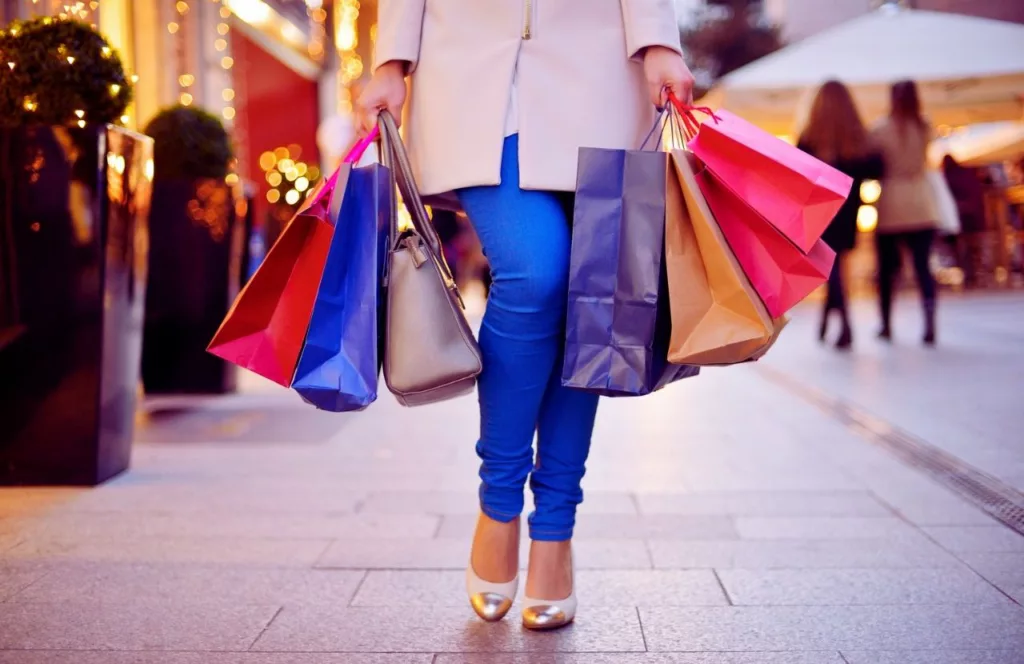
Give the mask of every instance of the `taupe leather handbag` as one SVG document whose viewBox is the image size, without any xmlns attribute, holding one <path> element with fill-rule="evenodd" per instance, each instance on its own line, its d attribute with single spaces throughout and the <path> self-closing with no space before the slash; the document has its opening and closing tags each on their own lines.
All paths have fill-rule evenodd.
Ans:
<svg viewBox="0 0 1024 664">
<path fill-rule="evenodd" d="M 382 146 L 382 159 L 389 169 L 412 220 L 413 228 L 399 233 L 397 219 L 397 204 L 392 206 L 391 243 L 385 280 L 387 291 L 387 315 L 383 373 L 388 388 L 404 406 L 413 406 L 434 403 L 471 392 L 482 369 L 482 360 L 479 348 L 464 314 L 464 307 L 452 274 L 443 256 L 442 245 L 422 202 L 405 149 L 393 118 L 387 111 L 381 111 L 379 120 Z"/>
</svg>

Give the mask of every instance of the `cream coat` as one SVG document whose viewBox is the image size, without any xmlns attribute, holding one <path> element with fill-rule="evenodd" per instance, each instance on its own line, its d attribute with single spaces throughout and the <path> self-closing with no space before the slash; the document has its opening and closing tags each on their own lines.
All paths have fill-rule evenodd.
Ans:
<svg viewBox="0 0 1024 664">
<path fill-rule="evenodd" d="M 499 184 L 501 153 L 513 73 L 519 71 L 517 80 L 520 186 L 525 189 L 572 191 L 575 187 L 579 147 L 637 148 L 655 120 L 639 56 L 645 47 L 658 45 L 681 50 L 673 0 L 380 0 L 375 55 L 376 66 L 389 61 L 409 61 L 411 85 L 405 120 L 406 139 L 422 194 L 435 195 L 470 186 Z"/>
<path fill-rule="evenodd" d="M 928 143 L 932 140 L 932 129 L 908 127 L 903 132 L 887 117 L 872 130 L 872 140 L 881 152 L 884 164 L 881 195 L 877 203 L 878 213 L 877 233 L 884 234 L 937 228 L 939 216 L 938 203 L 935 192 L 926 176 Z"/>
</svg>

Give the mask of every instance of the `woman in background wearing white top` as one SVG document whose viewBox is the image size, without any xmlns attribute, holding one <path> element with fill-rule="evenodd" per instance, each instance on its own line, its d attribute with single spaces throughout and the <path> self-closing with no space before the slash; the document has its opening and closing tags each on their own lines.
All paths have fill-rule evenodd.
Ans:
<svg viewBox="0 0 1024 664">
<path fill-rule="evenodd" d="M 480 335 L 485 367 L 479 382 L 481 433 L 476 449 L 481 459 L 480 510 L 466 577 L 470 603 L 481 619 L 498 621 L 507 613 L 518 589 L 519 524 L 528 476 L 536 508 L 529 518 L 530 556 L 522 618 L 527 628 L 552 629 L 571 622 L 576 611 L 570 545 L 597 405 L 597 397 L 560 386 L 570 248 L 570 226 L 579 147 L 636 148 L 652 126 L 669 88 L 683 100 L 691 98 L 693 79 L 681 56 L 678 26 L 671 0 L 380 0 L 374 74 L 358 105 L 367 132 L 382 108 L 399 118 L 406 109 L 406 140 L 422 194 L 435 197 L 454 194 L 476 229 L 492 269 L 493 283 Z"/>
<path fill-rule="evenodd" d="M 922 298 L 925 322 L 923 340 L 925 345 L 934 345 L 936 340 L 935 324 L 937 287 L 929 265 L 930 255 L 939 217 L 934 191 L 926 176 L 928 146 L 933 137 L 933 130 L 923 117 L 916 84 L 909 80 L 895 83 L 891 90 L 891 112 L 872 132 L 872 139 L 881 152 L 884 168 L 882 191 L 878 204 L 878 222 L 876 232 L 882 326 L 878 336 L 887 342 L 892 337 L 891 314 L 894 286 L 901 265 L 900 254 L 901 244 L 909 249 Z"/>
</svg>

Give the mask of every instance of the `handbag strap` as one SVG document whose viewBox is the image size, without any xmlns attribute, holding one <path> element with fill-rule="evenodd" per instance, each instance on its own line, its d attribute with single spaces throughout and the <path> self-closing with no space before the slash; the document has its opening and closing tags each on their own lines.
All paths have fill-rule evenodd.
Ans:
<svg viewBox="0 0 1024 664">
<path fill-rule="evenodd" d="M 453 286 L 455 282 L 454 276 L 444 257 L 442 243 L 427 212 L 416 184 L 410 161 L 393 116 L 385 109 L 379 113 L 378 120 L 382 138 L 382 151 L 388 154 L 387 161 L 390 171 L 410 215 L 414 231 L 425 243 L 442 272 L 446 282 Z M 397 204 L 393 209 L 392 230 L 394 234 L 394 242 L 398 242 L 397 223 Z"/>
<path fill-rule="evenodd" d="M 414 229 L 420 235 L 440 259 L 442 255 L 442 244 L 427 213 L 417 186 L 409 159 L 393 116 L 387 110 L 382 110 L 378 116 L 382 135 L 386 135 L 392 163 L 391 168 L 406 208 L 409 212 Z"/>
</svg>

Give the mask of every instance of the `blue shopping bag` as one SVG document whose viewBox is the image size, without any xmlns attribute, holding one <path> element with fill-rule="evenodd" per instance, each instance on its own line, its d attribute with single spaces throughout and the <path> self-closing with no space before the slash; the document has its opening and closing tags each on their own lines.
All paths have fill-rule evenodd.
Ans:
<svg viewBox="0 0 1024 664">
<path fill-rule="evenodd" d="M 384 279 L 393 196 L 390 173 L 386 167 L 376 164 L 360 167 L 347 163 L 342 165 L 330 204 L 330 219 L 336 226 L 292 385 L 305 401 L 320 409 L 337 412 L 362 410 L 376 400 L 378 377 L 382 360 L 385 298 Z"/>
<path fill-rule="evenodd" d="M 582 389 L 607 396 L 638 396 L 651 393 L 674 381 L 697 375 L 699 368 L 668 364 L 667 357 L 671 327 L 665 259 L 666 205 L 672 166 L 666 152 L 582 148 L 579 153 L 577 186 L 574 208 L 567 316 L 567 327 L 562 383 L 568 387 Z"/>
</svg>

